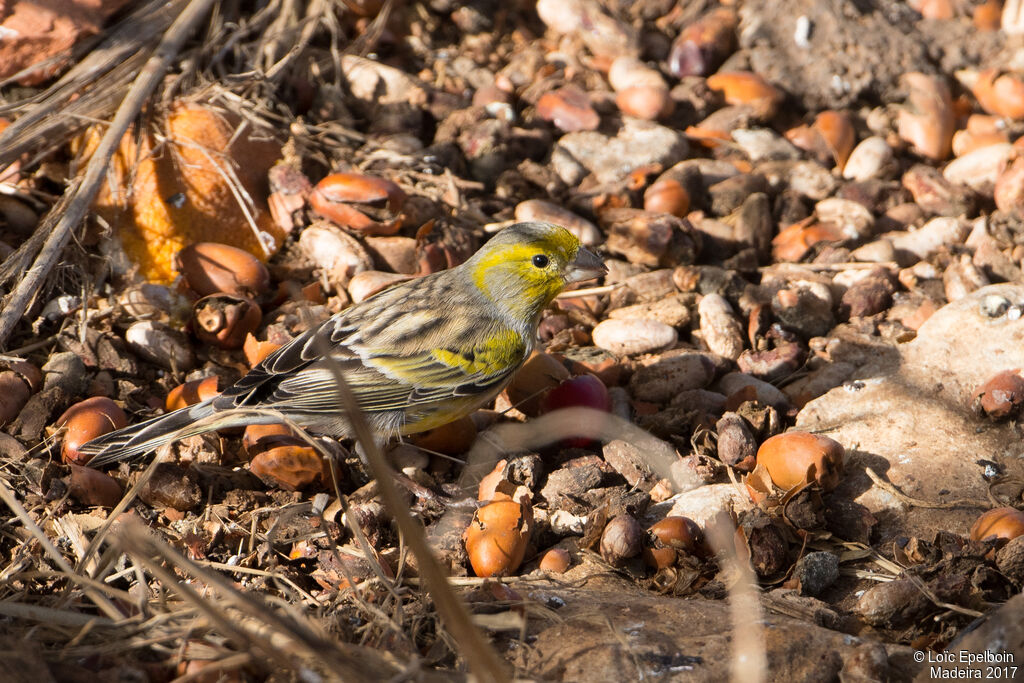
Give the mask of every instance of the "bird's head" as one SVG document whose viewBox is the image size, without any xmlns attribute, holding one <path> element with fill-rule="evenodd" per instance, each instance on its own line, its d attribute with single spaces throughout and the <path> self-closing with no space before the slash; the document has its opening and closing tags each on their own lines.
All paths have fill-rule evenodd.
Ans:
<svg viewBox="0 0 1024 683">
<path fill-rule="evenodd" d="M 583 246 L 575 236 L 563 227 L 543 222 L 526 222 L 515 224 L 502 230 L 484 245 L 465 265 L 474 284 L 483 294 L 519 320 L 532 321 L 555 296 L 568 284 L 599 277 L 608 271 L 601 259 Z"/>
</svg>

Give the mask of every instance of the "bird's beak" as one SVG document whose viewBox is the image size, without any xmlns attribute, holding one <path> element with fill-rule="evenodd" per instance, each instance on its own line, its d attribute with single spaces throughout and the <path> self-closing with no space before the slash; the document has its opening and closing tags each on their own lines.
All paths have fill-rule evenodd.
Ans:
<svg viewBox="0 0 1024 683">
<path fill-rule="evenodd" d="M 577 254 L 573 261 L 568 264 L 565 273 L 565 280 L 567 284 L 588 280 L 600 277 L 608 272 L 607 268 L 604 264 L 601 258 L 594 253 L 581 246 L 578 250 Z"/>
</svg>

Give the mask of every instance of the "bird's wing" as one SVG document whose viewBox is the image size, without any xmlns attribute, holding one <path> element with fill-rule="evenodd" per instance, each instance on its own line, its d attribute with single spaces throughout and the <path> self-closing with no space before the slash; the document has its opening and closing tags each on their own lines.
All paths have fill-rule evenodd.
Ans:
<svg viewBox="0 0 1024 683">
<path fill-rule="evenodd" d="M 500 321 L 482 316 L 478 308 L 446 303 L 442 308 L 436 300 L 429 301 L 429 309 L 407 295 L 398 307 L 389 295 L 374 314 L 362 307 L 358 317 L 342 313 L 306 332 L 271 355 L 216 400 L 216 407 L 256 405 L 309 414 L 338 414 L 344 405 L 337 384 L 335 369 L 340 370 L 361 408 L 367 412 L 412 411 L 451 399 L 484 394 L 500 386 L 523 361 L 529 350 L 529 341 Z M 473 336 L 465 330 L 465 320 L 472 320 Z"/>
</svg>

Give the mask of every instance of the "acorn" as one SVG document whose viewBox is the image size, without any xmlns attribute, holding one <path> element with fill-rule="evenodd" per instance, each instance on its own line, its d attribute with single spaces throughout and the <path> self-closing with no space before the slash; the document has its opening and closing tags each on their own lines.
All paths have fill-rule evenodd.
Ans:
<svg viewBox="0 0 1024 683">
<path fill-rule="evenodd" d="M 570 556 L 567 550 L 560 548 L 551 548 L 544 554 L 539 562 L 538 567 L 543 571 L 561 574 L 568 570 L 571 563 Z"/>
<path fill-rule="evenodd" d="M 127 416 L 119 406 L 107 397 L 93 397 L 70 406 L 56 421 L 56 427 L 66 427 L 61 452 L 64 462 L 72 464 L 85 465 L 90 458 L 80 453 L 81 446 L 97 437 L 127 426 L 128 422 Z"/>
<path fill-rule="evenodd" d="M 992 537 L 1006 541 L 1011 540 L 1020 536 L 1024 535 L 1024 512 L 1012 507 L 1001 507 L 986 511 L 975 522 L 972 526 L 969 533 L 971 540 L 984 540 Z"/>
<path fill-rule="evenodd" d="M 168 394 L 165 401 L 165 409 L 169 412 L 193 405 L 216 396 L 220 391 L 220 378 L 214 375 L 201 379 L 189 381 L 172 389 Z"/>
<path fill-rule="evenodd" d="M 775 486 L 786 491 L 809 484 L 816 484 L 826 492 L 838 486 L 843 468 L 844 447 L 836 441 L 826 436 L 796 431 L 792 431 L 773 436 L 763 442 L 759 448 L 756 457 L 757 465 L 765 468 Z"/>
<path fill-rule="evenodd" d="M 474 572 L 477 577 L 508 576 L 515 572 L 523 561 L 529 539 L 528 507 L 514 501 L 505 500 L 492 502 L 477 509 L 472 521 L 463 534 L 463 538 L 468 556 Z"/>
<path fill-rule="evenodd" d="M 400 213 L 408 197 L 395 182 L 381 178 L 355 173 L 338 172 L 327 176 L 318 182 L 310 196 L 310 207 L 318 214 L 342 227 L 358 231 L 366 235 L 394 235 L 402 226 L 405 217 Z"/>
<path fill-rule="evenodd" d="M 622 566 L 631 559 L 639 555 L 643 549 L 644 531 L 635 518 L 627 514 L 620 514 L 612 519 L 605 527 L 602 533 L 600 541 L 600 552 L 603 558 L 610 564 L 617 567 Z"/>
<path fill-rule="evenodd" d="M 190 245 L 177 253 L 174 260 L 175 269 L 181 273 L 188 287 L 201 297 L 219 293 L 232 294 L 238 296 L 258 297 L 268 292 L 270 288 L 270 276 L 265 265 L 249 252 L 224 244 L 203 242 Z"/>
<path fill-rule="evenodd" d="M 219 293 L 201 298 L 193 305 L 192 320 L 193 328 L 198 338 L 203 342 L 226 349 L 235 349 L 242 348 L 248 336 L 256 330 L 262 321 L 262 313 L 257 303 L 248 297 Z"/>
</svg>

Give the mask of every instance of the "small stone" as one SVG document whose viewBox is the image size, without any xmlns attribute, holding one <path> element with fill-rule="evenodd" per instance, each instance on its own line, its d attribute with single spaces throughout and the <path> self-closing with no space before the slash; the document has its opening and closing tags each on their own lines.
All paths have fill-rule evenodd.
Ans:
<svg viewBox="0 0 1024 683">
<path fill-rule="evenodd" d="M 847 289 L 840 300 L 839 314 L 847 319 L 875 315 L 888 309 L 892 304 L 892 298 L 895 291 L 895 285 L 888 270 L 880 268 L 871 272 L 868 276 L 863 278 Z"/>
<path fill-rule="evenodd" d="M 890 680 L 890 668 L 887 653 L 884 644 L 873 642 L 865 642 L 854 649 L 852 653 L 844 661 L 844 665 L 839 675 L 839 679 L 844 683 L 868 683 L 872 681 L 879 681 Z"/>
<path fill-rule="evenodd" d="M 629 485 L 649 493 L 658 480 L 645 460 L 644 453 L 636 446 L 629 442 L 621 440 L 613 440 L 603 446 L 602 453 L 605 461 L 615 469 L 626 481 Z"/>
<path fill-rule="evenodd" d="M 838 184 L 834 176 L 825 168 L 818 163 L 805 161 L 794 164 L 790 169 L 788 175 L 789 188 L 797 193 L 813 200 L 821 200 L 833 195 Z"/>
<path fill-rule="evenodd" d="M 691 320 L 690 305 L 693 301 L 693 295 L 678 293 L 651 303 L 641 303 L 612 310 L 608 312 L 608 317 L 612 319 L 629 320 L 654 320 L 675 328 L 685 328 Z"/>
<path fill-rule="evenodd" d="M 875 221 L 874 216 L 864 205 L 856 201 L 835 197 L 831 197 L 820 201 L 815 205 L 815 214 L 821 222 L 836 226 L 847 238 L 862 239 L 871 235 Z"/>
<path fill-rule="evenodd" d="M 909 265 L 919 260 L 926 260 L 929 256 L 943 247 L 960 243 L 967 237 L 969 230 L 966 224 L 958 218 L 948 217 L 938 217 L 929 221 L 916 230 L 904 232 L 890 232 L 886 236 L 891 242 L 901 265 Z M 901 252 L 907 253 L 905 258 Z"/>
<path fill-rule="evenodd" d="M 910 168 L 902 177 L 902 184 L 912 195 L 915 203 L 926 212 L 942 216 L 968 215 L 974 209 L 975 201 L 973 193 L 962 185 L 955 184 L 944 177 L 936 168 L 921 163 Z"/>
<path fill-rule="evenodd" d="M 835 554 L 824 551 L 806 553 L 797 563 L 794 570 L 794 577 L 798 583 L 801 594 L 816 597 L 820 595 L 839 578 L 839 558 Z"/>
<path fill-rule="evenodd" d="M 633 169 L 657 164 L 667 167 L 685 158 L 688 152 L 688 146 L 685 136 L 675 130 L 650 122 L 627 118 L 617 136 L 612 138 L 593 131 L 583 131 L 570 133 L 562 137 L 556 144 L 552 153 L 552 162 L 558 174 L 567 185 L 576 186 L 582 178 L 573 168 L 581 168 L 593 173 L 599 183 L 614 183 L 625 179 Z"/>
<path fill-rule="evenodd" d="M 751 161 L 782 160 L 797 160 L 801 158 L 802 152 L 790 142 L 773 130 L 765 128 L 745 128 L 731 131 L 732 137 Z"/>
<path fill-rule="evenodd" d="M 999 143 L 977 149 L 953 160 L 944 167 L 943 175 L 947 181 L 964 185 L 985 196 L 993 196 L 995 184 L 1000 176 L 1016 153 L 1014 146 L 1009 143 Z"/>
<path fill-rule="evenodd" d="M 649 303 L 657 302 L 678 292 L 674 280 L 674 272 L 669 269 L 661 269 L 633 275 L 621 281 L 625 289 L 634 296 L 638 302 Z"/>
<path fill-rule="evenodd" d="M 788 397 L 773 385 L 746 374 L 734 372 L 726 375 L 719 381 L 718 387 L 727 397 L 744 390 L 752 391 L 756 400 L 763 405 L 769 405 L 779 409 L 785 409 L 788 405 Z"/>
<path fill-rule="evenodd" d="M 714 364 L 706 355 L 692 351 L 680 349 L 644 359 L 631 377 L 629 386 L 634 398 L 645 401 L 666 402 L 682 391 L 704 388 L 714 378 L 715 368 Z"/>
<path fill-rule="evenodd" d="M 587 94 L 575 86 L 571 85 L 566 85 L 541 96 L 536 105 L 537 114 L 540 118 L 551 122 L 562 131 L 568 133 L 579 131 L 593 131 L 600 125 L 600 117 L 593 107 Z"/>
<path fill-rule="evenodd" d="M 710 294 L 703 297 L 698 306 L 698 313 L 700 317 L 700 329 L 709 350 L 730 360 L 736 360 L 744 350 L 744 336 L 741 324 L 734 314 L 731 306 L 725 298 L 717 294 Z"/>
<path fill-rule="evenodd" d="M 153 363 L 170 371 L 187 371 L 195 367 L 196 360 L 188 339 L 180 332 L 162 323 L 150 321 L 134 323 L 125 333 L 125 340 L 136 354 Z"/>
<path fill-rule="evenodd" d="M 592 337 L 595 345 L 617 355 L 633 355 L 653 352 L 669 348 L 677 342 L 678 338 L 675 329 L 664 323 L 653 320 L 621 319 L 609 319 L 598 324 L 592 331 Z"/>
<path fill-rule="evenodd" d="M 859 181 L 882 177 L 893 163 L 893 151 L 883 137 L 873 136 L 861 141 L 853 150 L 843 169 L 843 178 Z"/>
<path fill-rule="evenodd" d="M 832 312 L 833 302 L 831 293 L 825 285 L 815 282 L 806 282 L 778 291 L 773 298 L 771 304 L 772 310 L 781 324 L 795 331 L 806 339 L 827 334 L 836 323 Z"/>
<path fill-rule="evenodd" d="M 723 180 L 710 187 L 708 191 L 710 197 L 711 211 L 715 216 L 726 216 L 741 206 L 747 197 L 755 193 L 767 193 L 769 189 L 767 179 L 761 174 L 746 173 Z"/>
</svg>

